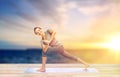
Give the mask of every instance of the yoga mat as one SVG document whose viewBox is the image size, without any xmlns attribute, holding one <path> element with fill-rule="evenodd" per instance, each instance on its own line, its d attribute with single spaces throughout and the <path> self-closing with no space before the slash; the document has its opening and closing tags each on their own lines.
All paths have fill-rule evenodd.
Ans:
<svg viewBox="0 0 120 77">
<path fill-rule="evenodd" d="M 86 70 L 83 68 L 46 68 L 46 72 L 49 72 L 47 73 L 52 72 L 82 72 L 80 73 L 85 72 L 90 72 L 93 73 L 91 72 L 96 73 L 99 71 L 95 68 L 87 68 L 87 70 Z M 42 73 L 38 71 L 36 71 L 40 68 L 27 68 L 23 71 L 26 73 Z"/>
</svg>

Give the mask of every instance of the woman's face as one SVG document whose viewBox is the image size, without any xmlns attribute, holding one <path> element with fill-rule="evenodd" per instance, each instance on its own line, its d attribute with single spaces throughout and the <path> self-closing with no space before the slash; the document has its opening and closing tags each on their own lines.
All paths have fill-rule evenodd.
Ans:
<svg viewBox="0 0 120 77">
<path fill-rule="evenodd" d="M 38 35 L 42 35 L 43 32 L 42 29 L 37 28 L 35 31 L 35 34 Z"/>
</svg>

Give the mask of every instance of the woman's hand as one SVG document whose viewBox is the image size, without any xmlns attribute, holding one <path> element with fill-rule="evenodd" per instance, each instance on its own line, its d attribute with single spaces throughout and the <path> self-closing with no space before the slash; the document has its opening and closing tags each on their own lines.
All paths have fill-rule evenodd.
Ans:
<svg viewBox="0 0 120 77">
<path fill-rule="evenodd" d="M 46 40 L 43 40 L 43 44 L 48 45 L 49 45 L 50 41 Z"/>
</svg>

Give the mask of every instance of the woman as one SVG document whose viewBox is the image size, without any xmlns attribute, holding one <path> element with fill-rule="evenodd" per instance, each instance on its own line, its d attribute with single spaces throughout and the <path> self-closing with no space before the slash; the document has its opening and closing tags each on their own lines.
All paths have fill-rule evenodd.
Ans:
<svg viewBox="0 0 120 77">
<path fill-rule="evenodd" d="M 66 51 L 65 51 L 63 46 L 60 42 L 55 39 L 55 36 L 56 32 L 54 30 L 50 29 L 49 29 L 44 32 L 42 29 L 43 28 L 37 27 L 34 28 L 34 33 L 37 35 L 42 37 L 41 43 L 42 53 L 42 65 L 41 69 L 40 69 L 37 71 L 44 72 L 46 71 L 46 66 L 45 68 L 47 57 L 47 52 L 49 49 L 48 50 L 49 46 L 54 47 L 56 52 L 60 53 L 61 55 L 73 60 L 80 62 L 85 66 L 85 68 L 86 70 L 89 66 L 90 65 L 81 59 L 74 56 L 73 56 Z"/>
</svg>

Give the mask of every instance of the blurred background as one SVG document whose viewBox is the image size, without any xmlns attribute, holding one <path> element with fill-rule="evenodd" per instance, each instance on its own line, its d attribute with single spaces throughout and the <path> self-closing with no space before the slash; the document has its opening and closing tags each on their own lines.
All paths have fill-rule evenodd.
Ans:
<svg viewBox="0 0 120 77">
<path fill-rule="evenodd" d="M 75 56 L 79 57 L 86 61 L 90 63 L 97 64 L 95 63 L 106 64 L 120 64 L 120 1 L 118 0 L 0 0 L 0 63 L 41 63 L 41 50 L 40 43 L 41 37 L 35 35 L 33 31 L 33 28 L 37 26 L 41 27 L 45 30 L 49 28 L 50 28 L 54 29 L 57 33 L 56 34 L 56 38 L 63 44 L 65 49 L 70 53 Z M 65 58 L 58 54 L 54 52 L 49 52 L 48 55 L 48 63 L 78 63 L 71 60 Z"/>
</svg>

